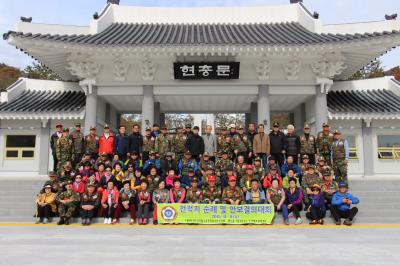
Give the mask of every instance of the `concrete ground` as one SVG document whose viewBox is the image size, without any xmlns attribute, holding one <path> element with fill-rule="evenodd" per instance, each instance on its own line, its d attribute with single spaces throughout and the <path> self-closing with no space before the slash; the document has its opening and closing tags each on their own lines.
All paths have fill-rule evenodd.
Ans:
<svg viewBox="0 0 400 266">
<path fill-rule="evenodd" d="M 18 224 L 0 224 L 0 265 L 158 265 L 272 265 L 400 265 L 399 245 L 400 241 L 400 225 L 355 225 L 351 227 L 329 225 L 312 227 L 308 225 L 294 226 L 176 226 L 166 225 L 162 226 L 94 225 L 90 227 L 83 227 L 76 224 L 69 226 Z"/>
</svg>

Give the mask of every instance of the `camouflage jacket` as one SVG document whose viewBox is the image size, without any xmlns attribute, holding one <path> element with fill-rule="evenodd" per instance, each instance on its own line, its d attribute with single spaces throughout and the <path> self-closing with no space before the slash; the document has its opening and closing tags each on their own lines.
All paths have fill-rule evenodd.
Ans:
<svg viewBox="0 0 400 266">
<path fill-rule="evenodd" d="M 223 201 L 228 202 L 230 199 L 234 201 L 239 200 L 240 200 L 241 203 L 243 200 L 243 194 L 240 188 L 236 186 L 233 189 L 229 186 L 223 190 L 223 192 L 222 197 Z"/>
</svg>

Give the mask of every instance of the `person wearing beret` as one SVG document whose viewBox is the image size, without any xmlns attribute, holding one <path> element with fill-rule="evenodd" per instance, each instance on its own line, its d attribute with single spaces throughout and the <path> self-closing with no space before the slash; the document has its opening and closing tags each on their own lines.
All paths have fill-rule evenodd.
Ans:
<svg viewBox="0 0 400 266">
<path fill-rule="evenodd" d="M 129 224 L 132 225 L 134 224 L 136 216 L 136 195 L 135 191 L 131 189 L 131 184 L 130 180 L 125 180 L 123 183 L 123 187 L 119 192 L 119 203 L 115 213 L 114 217 L 117 221 L 118 222 L 121 215 L 122 211 L 129 211 L 130 215 L 130 220 Z"/>
<path fill-rule="evenodd" d="M 65 185 L 66 190 L 60 193 L 56 196 L 56 200 L 58 204 L 58 208 L 60 219 L 57 224 L 60 225 L 64 224 L 68 226 L 70 222 L 70 218 L 74 215 L 77 208 L 80 202 L 80 196 L 72 190 L 72 181 L 68 180 Z"/>
<path fill-rule="evenodd" d="M 323 193 L 321 192 L 321 188 L 320 184 L 314 184 L 311 189 L 312 193 L 309 197 L 310 203 L 307 209 L 306 216 L 310 221 L 311 226 L 312 225 L 319 224 L 324 224 L 324 219 L 326 214 L 326 210 Z"/>
<path fill-rule="evenodd" d="M 112 180 L 107 181 L 107 188 L 102 192 L 101 203 L 102 207 L 104 210 L 104 224 L 116 224 L 117 222 L 118 221 L 114 218 L 113 220 L 114 215 L 119 203 L 119 192 L 117 188 L 114 184 Z"/>
<path fill-rule="evenodd" d="M 354 218 L 358 212 L 358 208 L 350 205 L 359 203 L 359 199 L 353 195 L 348 192 L 348 184 L 344 181 L 339 182 L 339 190 L 333 195 L 332 199 L 331 208 L 331 212 L 334 218 L 337 225 L 341 225 L 341 219 L 345 217 L 344 225 L 351 226 Z"/>
<path fill-rule="evenodd" d="M 46 224 L 49 222 L 49 218 L 54 216 L 57 212 L 56 199 L 56 194 L 52 192 L 52 186 L 50 182 L 46 182 L 46 183 L 43 188 L 43 192 L 38 195 L 36 199 L 37 211 L 37 216 L 36 214 L 37 219 L 36 223 L 42 223 Z"/>
<path fill-rule="evenodd" d="M 140 225 L 144 225 L 148 224 L 149 213 L 150 211 L 151 198 L 151 194 L 148 190 L 148 184 L 147 180 L 143 179 L 141 182 L 141 187 L 138 193 L 138 208 L 137 212 L 138 218 L 138 224 Z"/>
<path fill-rule="evenodd" d="M 95 215 L 100 204 L 100 201 L 101 197 L 96 191 L 96 184 L 94 183 L 88 183 L 85 192 L 82 194 L 81 199 L 81 210 L 80 212 L 82 220 L 82 224 L 83 226 L 87 226 L 91 224 L 91 220 Z"/>
</svg>

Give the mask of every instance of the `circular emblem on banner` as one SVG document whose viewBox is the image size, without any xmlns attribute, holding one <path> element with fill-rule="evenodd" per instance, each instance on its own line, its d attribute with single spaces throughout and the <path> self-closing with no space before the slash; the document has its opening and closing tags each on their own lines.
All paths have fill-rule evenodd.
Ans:
<svg viewBox="0 0 400 266">
<path fill-rule="evenodd" d="M 163 220 L 168 221 L 173 221 L 176 217 L 177 213 L 175 209 L 171 206 L 167 206 L 163 208 L 161 212 Z"/>
</svg>

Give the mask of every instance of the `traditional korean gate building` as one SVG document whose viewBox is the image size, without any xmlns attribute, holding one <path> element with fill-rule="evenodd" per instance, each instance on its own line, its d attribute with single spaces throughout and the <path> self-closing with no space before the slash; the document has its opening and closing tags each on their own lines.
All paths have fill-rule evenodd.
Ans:
<svg viewBox="0 0 400 266">
<path fill-rule="evenodd" d="M 374 59 L 400 44 L 400 23 L 393 19 L 374 22 L 332 25 L 324 25 L 317 15 L 311 13 L 300 3 L 280 6 L 189 8 L 134 7 L 108 3 L 100 13 L 95 15 L 87 27 L 18 22 L 15 29 L 4 34 L 4 39 L 17 48 L 43 63 L 60 76 L 63 81 L 49 81 L 21 79 L 1 93 L 0 118 L 0 174 L 46 174 L 52 164 L 49 147 L 49 137 L 58 120 L 66 126 L 72 126 L 74 122 L 82 121 L 86 133 L 93 124 L 101 131 L 104 124 L 108 122 L 115 130 L 121 113 L 142 113 L 142 128 L 155 122 L 162 122 L 164 113 L 216 113 L 223 112 L 246 113 L 246 122 L 252 121 L 270 126 L 270 114 L 274 111 L 290 112 L 298 129 L 306 122 L 312 125 L 314 131 L 319 130 L 324 122 L 328 121 L 334 129 L 341 129 L 351 144 L 352 156 L 350 167 L 351 176 L 396 176 L 400 165 L 400 84 L 390 77 L 357 81 L 343 81 Z"/>
</svg>

